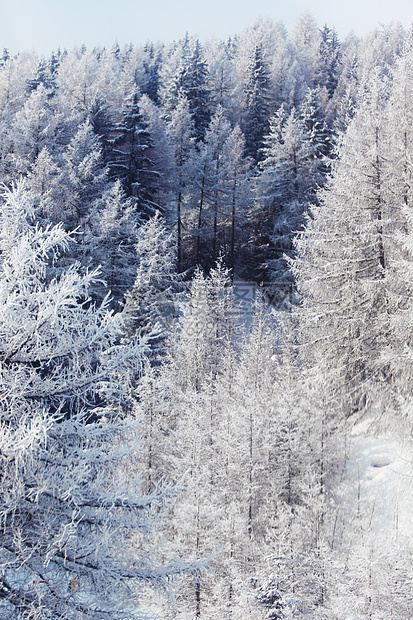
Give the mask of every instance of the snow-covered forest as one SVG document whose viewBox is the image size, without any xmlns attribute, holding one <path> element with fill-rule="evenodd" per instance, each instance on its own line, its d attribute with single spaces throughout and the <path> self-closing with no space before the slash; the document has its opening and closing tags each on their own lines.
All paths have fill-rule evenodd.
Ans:
<svg viewBox="0 0 413 620">
<path fill-rule="evenodd" d="M 250 620 L 296 618 L 319 620 L 407 620 L 413 617 L 413 442 L 413 32 L 394 22 L 363 37 L 340 40 L 333 28 L 317 25 L 307 12 L 289 33 L 282 24 L 262 19 L 229 41 L 202 41 L 190 34 L 173 44 L 58 50 L 46 58 L 23 51 L 12 57 L 5 49 L 0 62 L 0 620 L 144 620 Z"/>
</svg>

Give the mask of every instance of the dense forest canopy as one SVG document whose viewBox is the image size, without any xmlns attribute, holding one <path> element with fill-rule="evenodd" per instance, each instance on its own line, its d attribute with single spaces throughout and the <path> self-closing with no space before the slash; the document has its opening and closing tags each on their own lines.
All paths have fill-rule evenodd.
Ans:
<svg viewBox="0 0 413 620">
<path fill-rule="evenodd" d="M 148 43 L 143 47 L 81 48 L 53 52 L 48 59 L 24 52 L 10 58 L 6 49 L 1 60 L 0 95 L 1 120 L 0 179 L 7 185 L 24 176 L 36 207 L 36 217 L 45 222 L 63 222 L 66 230 L 78 229 L 82 239 L 76 250 L 82 263 L 102 264 L 102 254 L 93 242 L 107 236 L 108 211 L 113 210 L 113 185 L 118 182 L 119 217 L 124 221 L 112 246 L 133 247 L 133 227 L 159 210 L 176 236 L 179 273 L 200 266 L 208 271 L 222 253 L 228 267 L 249 279 L 260 281 L 292 279 L 284 257 L 294 255 L 293 237 L 303 226 L 310 205 L 318 203 L 317 192 L 324 184 L 336 152 L 338 141 L 374 80 L 391 82 L 392 70 L 409 36 L 399 24 L 380 27 L 362 40 L 350 36 L 342 42 L 332 27 L 318 27 L 308 13 L 301 15 L 291 33 L 280 23 L 260 19 L 242 34 L 227 41 L 211 40 L 204 44 L 190 35 L 168 46 Z M 106 264 L 104 270 L 117 300 L 129 289 L 133 275 L 124 273 L 126 261 L 110 257 L 118 266 Z M 132 209 L 128 217 L 122 217 L 128 208 L 121 199 L 121 193 Z"/>
<path fill-rule="evenodd" d="M 289 33 L 282 23 L 261 19 L 232 39 L 202 41 L 189 34 L 174 44 L 57 50 L 47 58 L 23 51 L 12 57 L 5 49 L 0 62 L 0 368 L 0 617 L 6 619 L 198 618 L 211 620 L 281 618 L 406 620 L 413 616 L 410 469 L 412 458 L 412 315 L 413 37 L 398 22 L 379 27 L 363 38 L 340 39 L 333 27 L 319 25 L 305 12 Z M 386 466 L 398 463 L 400 477 L 389 493 Z"/>
</svg>

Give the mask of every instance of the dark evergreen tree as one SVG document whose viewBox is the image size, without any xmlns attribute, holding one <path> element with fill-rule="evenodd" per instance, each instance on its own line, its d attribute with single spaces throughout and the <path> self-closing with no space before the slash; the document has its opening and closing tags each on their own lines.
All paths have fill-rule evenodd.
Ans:
<svg viewBox="0 0 413 620">
<path fill-rule="evenodd" d="M 203 56 L 202 47 L 198 39 L 196 39 L 187 66 L 184 70 L 182 77 L 182 89 L 189 103 L 190 111 L 194 122 L 195 134 L 197 141 L 203 140 L 211 118 L 210 107 L 210 93 L 207 86 L 208 74 L 208 68 Z"/>
<path fill-rule="evenodd" d="M 113 130 L 113 123 L 110 114 L 110 108 L 103 96 L 96 96 L 89 110 L 89 120 L 93 130 L 96 135 L 99 136 L 102 150 L 102 154 L 104 162 L 107 163 L 110 146 L 109 145 L 111 137 L 111 133 Z"/>
<path fill-rule="evenodd" d="M 251 157 L 256 164 L 262 159 L 261 150 L 263 145 L 264 137 L 268 132 L 271 109 L 270 100 L 270 84 L 269 71 L 263 56 L 261 45 L 256 45 L 255 50 L 248 69 L 248 80 L 245 91 L 245 98 L 246 108 L 244 118 L 243 127 L 246 143 L 246 155 Z"/>
<path fill-rule="evenodd" d="M 140 112 L 136 91 L 129 99 L 124 109 L 122 121 L 114 129 L 108 161 L 111 178 L 121 180 L 126 196 L 134 198 L 139 209 L 143 212 L 152 213 L 158 210 L 159 206 L 156 202 L 156 191 L 159 172 L 154 169 L 154 164 L 149 153 L 153 144 L 147 125 Z"/>
<path fill-rule="evenodd" d="M 155 104 L 159 104 L 159 80 L 160 82 L 159 70 L 162 60 L 162 53 L 161 49 L 156 50 L 152 43 L 147 43 L 144 48 L 144 50 L 146 57 L 143 62 L 143 65 L 145 77 L 145 81 L 142 88 L 142 94 L 147 94 Z"/>
<path fill-rule="evenodd" d="M 321 37 L 319 49 L 320 59 L 320 72 L 318 80 L 320 85 L 326 87 L 329 97 L 332 97 L 338 84 L 341 66 L 341 46 L 336 32 L 334 28 L 330 28 L 326 24 L 321 30 Z"/>
</svg>

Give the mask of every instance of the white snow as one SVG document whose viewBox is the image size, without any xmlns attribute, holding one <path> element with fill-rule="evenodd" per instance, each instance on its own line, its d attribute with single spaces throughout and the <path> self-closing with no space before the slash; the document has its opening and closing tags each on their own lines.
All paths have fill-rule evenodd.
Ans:
<svg viewBox="0 0 413 620">
<path fill-rule="evenodd" d="M 407 441 L 393 437 L 387 434 L 371 434 L 369 420 L 365 420 L 354 427 L 350 437 L 349 459 L 347 465 L 347 475 L 353 506 L 356 510 L 360 510 L 369 517 L 372 529 L 379 533 L 393 534 L 397 531 L 401 536 L 411 537 L 413 530 L 413 464 L 410 447 Z"/>
</svg>

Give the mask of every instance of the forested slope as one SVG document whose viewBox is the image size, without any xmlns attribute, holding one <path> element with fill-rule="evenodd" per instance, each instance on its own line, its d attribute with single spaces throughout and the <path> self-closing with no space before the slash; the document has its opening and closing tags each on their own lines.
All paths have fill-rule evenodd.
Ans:
<svg viewBox="0 0 413 620">
<path fill-rule="evenodd" d="M 46 59 L 24 51 L 11 58 L 5 49 L 0 64 L 0 299 L 0 463 L 1 469 L 0 616 L 6 618 L 141 618 L 158 614 L 165 618 L 243 619 L 250 618 L 406 619 L 413 616 L 409 499 L 403 486 L 390 497 L 391 475 L 369 471 L 396 463 L 400 474 L 409 479 L 412 429 L 412 286 L 413 34 L 396 23 L 380 27 L 361 40 L 351 35 L 341 42 L 333 28 L 318 25 L 305 13 L 289 33 L 282 24 L 261 19 L 231 40 L 201 42 L 190 34 L 174 44 L 59 50 Z M 182 576 L 174 598 L 170 598 L 172 578 Z M 381 482 L 384 498 L 375 503 Z"/>
</svg>

